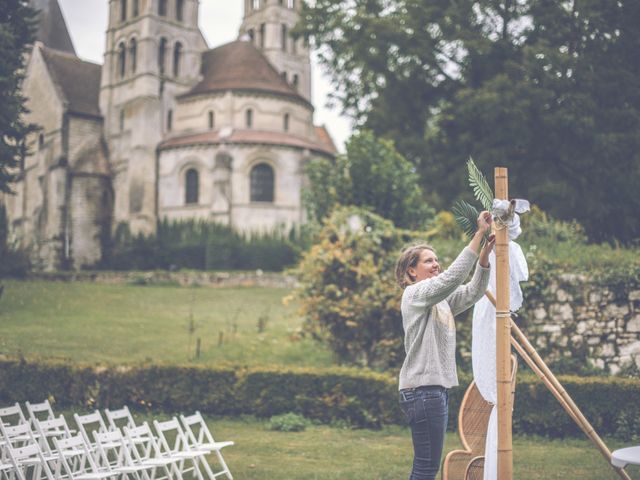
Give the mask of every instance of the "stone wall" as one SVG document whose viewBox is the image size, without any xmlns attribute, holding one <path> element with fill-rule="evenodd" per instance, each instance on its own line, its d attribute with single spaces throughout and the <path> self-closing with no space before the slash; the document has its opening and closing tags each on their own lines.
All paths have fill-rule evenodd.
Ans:
<svg viewBox="0 0 640 480">
<path fill-rule="evenodd" d="M 563 357 L 582 360 L 599 369 L 606 369 L 614 374 L 632 362 L 640 369 L 640 285 L 629 283 L 621 285 L 614 284 L 603 286 L 598 279 L 572 274 L 560 274 L 543 287 L 524 288 L 525 301 L 518 324 L 522 326 L 531 342 L 548 361 L 555 361 Z"/>
</svg>

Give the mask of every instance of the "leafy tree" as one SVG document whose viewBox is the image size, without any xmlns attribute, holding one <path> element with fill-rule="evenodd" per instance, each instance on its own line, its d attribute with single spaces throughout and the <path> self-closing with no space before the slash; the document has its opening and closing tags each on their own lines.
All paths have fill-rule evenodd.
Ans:
<svg viewBox="0 0 640 480">
<path fill-rule="evenodd" d="M 27 2 L 23 0 L 3 0 L 0 10 L 0 113 L 0 180 L 0 191 L 7 193 L 11 192 L 10 183 L 15 180 L 14 170 L 26 153 L 25 140 L 27 135 L 34 130 L 34 126 L 26 124 L 21 116 L 26 112 L 24 97 L 20 93 L 20 85 L 24 77 L 23 62 L 29 44 L 33 42 L 35 29 L 35 11 L 27 6 Z"/>
<path fill-rule="evenodd" d="M 337 204 L 362 206 L 394 222 L 398 227 L 413 228 L 424 228 L 426 222 L 433 217 L 433 211 L 424 201 L 415 169 L 395 148 L 392 141 L 376 139 L 370 131 L 363 131 L 351 137 L 347 144 L 345 155 L 339 155 L 334 163 L 324 159 L 314 160 L 307 169 L 311 187 L 305 192 L 305 201 L 308 211 L 312 217 L 319 221 L 327 217 Z"/>
<path fill-rule="evenodd" d="M 298 271 L 300 282 L 298 293 L 306 320 L 305 328 L 316 338 L 327 342 L 341 362 L 379 368 L 397 367 L 404 357 L 402 323 L 399 305 L 401 290 L 395 287 L 394 274 L 395 261 L 403 242 L 409 240 L 405 233 L 395 228 L 391 222 L 360 207 L 337 207 L 324 224 L 317 243 L 304 255 Z"/>
<path fill-rule="evenodd" d="M 438 208 L 448 208 L 457 197 L 466 197 L 465 160 L 471 155 L 483 171 L 501 163 L 509 167 L 512 194 L 527 197 L 557 218 L 582 222 L 592 240 L 614 239 L 629 241 L 640 236 L 640 218 L 636 214 L 640 201 L 634 190 L 640 179 L 640 97 L 638 50 L 640 46 L 640 4 L 634 0 L 600 2 L 593 0 L 463 0 L 459 1 L 385 0 L 316 0 L 313 5 L 306 5 L 300 30 L 320 48 L 320 60 L 331 72 L 337 92 L 334 99 L 363 126 L 371 128 L 376 135 L 395 140 L 398 150 L 417 166 L 430 203 Z"/>
</svg>

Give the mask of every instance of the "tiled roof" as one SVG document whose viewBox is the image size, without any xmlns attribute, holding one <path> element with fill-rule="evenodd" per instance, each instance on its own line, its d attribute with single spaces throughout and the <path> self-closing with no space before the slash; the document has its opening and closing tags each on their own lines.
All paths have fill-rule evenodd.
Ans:
<svg viewBox="0 0 640 480">
<path fill-rule="evenodd" d="M 315 126 L 315 132 L 317 137 L 322 144 L 326 145 L 327 148 L 331 150 L 334 154 L 337 153 L 337 149 L 334 143 L 332 138 L 324 125 L 322 126 Z"/>
<path fill-rule="evenodd" d="M 73 55 L 44 47 L 41 51 L 54 81 L 58 85 L 68 104 L 68 112 L 77 113 L 95 116 L 100 116 L 99 101 L 101 66 L 90 62 L 84 61 Z"/>
<path fill-rule="evenodd" d="M 317 143 L 307 139 L 294 135 L 282 132 L 278 132 L 254 130 L 234 130 L 229 131 L 227 136 L 221 136 L 221 131 L 219 130 L 173 138 L 163 142 L 160 146 L 160 150 L 196 145 L 217 145 L 222 143 L 229 144 L 257 144 L 281 146 L 285 146 L 302 149 L 308 149 L 314 152 L 333 156 L 336 151 L 330 149 L 325 143 Z"/>
<path fill-rule="evenodd" d="M 309 106 L 309 102 L 284 80 L 259 49 L 249 42 L 238 40 L 207 51 L 202 54 L 202 69 L 203 79 L 190 91 L 183 95 L 184 97 L 212 92 L 218 92 L 231 90 L 238 91 L 264 92 L 288 97 L 302 102 Z"/>
<path fill-rule="evenodd" d="M 38 11 L 38 27 L 36 35 L 36 39 L 50 48 L 70 53 L 75 55 L 76 53 L 72 42 L 63 16 L 59 4 L 57 0 L 29 0 L 29 6 Z"/>
</svg>

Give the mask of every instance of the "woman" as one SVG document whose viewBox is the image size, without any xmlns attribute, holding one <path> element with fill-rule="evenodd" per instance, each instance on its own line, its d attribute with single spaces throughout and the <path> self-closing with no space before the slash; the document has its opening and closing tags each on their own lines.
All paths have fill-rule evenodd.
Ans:
<svg viewBox="0 0 640 480">
<path fill-rule="evenodd" d="M 419 245 L 407 248 L 396 263 L 396 281 L 404 290 L 401 303 L 401 307 L 405 336 L 404 340 L 406 356 L 399 375 L 400 405 L 406 415 L 411 428 L 414 451 L 413 465 L 410 480 L 433 480 L 439 470 L 448 416 L 448 389 L 458 385 L 455 358 L 455 346 L 456 336 L 454 316 L 473 306 L 484 294 L 489 280 L 489 254 L 495 243 L 495 238 L 492 234 L 478 256 L 483 237 L 491 225 L 491 214 L 483 210 L 477 220 L 478 228 L 473 238 L 446 271 L 441 271 L 436 253 L 429 245 Z M 468 284 L 462 286 L 477 258 L 478 263 L 472 278 Z"/>
</svg>

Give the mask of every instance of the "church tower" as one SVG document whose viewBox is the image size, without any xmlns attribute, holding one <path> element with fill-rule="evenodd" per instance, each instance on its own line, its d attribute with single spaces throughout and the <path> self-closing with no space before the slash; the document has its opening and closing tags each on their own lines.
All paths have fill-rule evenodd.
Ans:
<svg viewBox="0 0 640 480">
<path fill-rule="evenodd" d="M 240 31 L 240 36 L 247 35 L 256 46 L 261 49 L 270 62 L 288 83 L 298 91 L 307 101 L 311 101 L 311 78 L 310 55 L 308 46 L 303 38 L 295 38 L 290 34 L 298 21 L 302 0 L 244 0 L 244 16 Z"/>
<path fill-rule="evenodd" d="M 100 91 L 100 111 L 104 118 L 104 134 L 108 146 L 114 193 L 114 226 L 127 222 L 132 232 L 150 233 L 154 230 L 157 216 L 157 174 L 156 169 L 157 147 L 163 140 L 171 135 L 175 97 L 189 90 L 198 81 L 200 73 L 201 53 L 208 48 L 198 26 L 198 0 L 109 0 L 109 20 L 106 36 L 106 44 Z"/>
</svg>

